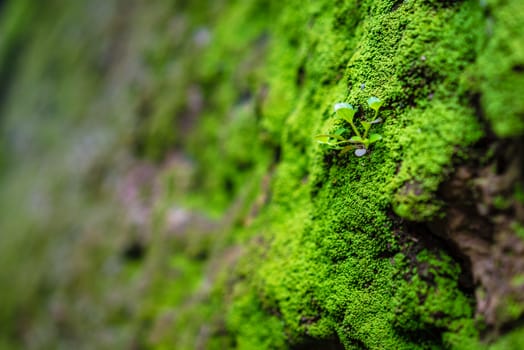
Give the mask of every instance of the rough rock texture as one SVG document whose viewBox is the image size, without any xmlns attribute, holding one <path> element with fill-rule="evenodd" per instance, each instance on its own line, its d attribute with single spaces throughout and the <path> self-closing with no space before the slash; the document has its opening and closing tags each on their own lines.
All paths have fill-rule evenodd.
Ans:
<svg viewBox="0 0 524 350">
<path fill-rule="evenodd" d="M 9 0 L 0 2 L 0 308 L 0 349 L 340 349 L 524 349 L 524 178 L 523 174 L 524 96 L 524 4 L 518 0 L 445 1 L 428 0 L 252 1 L 103 0 L 51 1 Z M 356 107 L 355 124 L 374 118 L 366 100 L 374 95 L 384 102 L 371 132 L 382 135 L 363 157 L 318 143 L 316 134 L 351 138 L 350 126 L 334 114 L 333 105 L 342 101 Z"/>
</svg>

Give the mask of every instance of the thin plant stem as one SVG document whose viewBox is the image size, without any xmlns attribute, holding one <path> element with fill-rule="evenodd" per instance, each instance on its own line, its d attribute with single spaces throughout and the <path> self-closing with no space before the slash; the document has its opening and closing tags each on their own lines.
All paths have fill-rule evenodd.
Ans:
<svg viewBox="0 0 524 350">
<path fill-rule="evenodd" d="M 360 133 L 354 124 L 352 120 L 350 121 L 349 121 L 352 128 L 355 133 L 358 137 L 362 138 L 361 134 Z"/>
</svg>

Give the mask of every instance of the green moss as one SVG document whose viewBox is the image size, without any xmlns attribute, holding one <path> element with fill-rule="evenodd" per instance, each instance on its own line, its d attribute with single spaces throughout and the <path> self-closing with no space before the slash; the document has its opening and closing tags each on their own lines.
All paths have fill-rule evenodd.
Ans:
<svg viewBox="0 0 524 350">
<path fill-rule="evenodd" d="M 36 145 L 32 153 L 14 141 L 8 144 L 11 159 L 22 158 L 25 166 L 14 166 L 3 181 L 1 208 L 5 210 L 2 231 L 25 232 L 2 244 L 2 253 L 35 246 L 38 258 L 46 255 L 45 233 L 57 231 L 56 240 L 67 239 L 84 211 L 91 212 L 91 200 L 114 206 L 83 189 L 93 173 L 103 173 L 99 192 L 127 174 L 127 160 L 136 157 L 158 164 L 151 193 L 144 201 L 149 205 L 146 225 L 114 229 L 127 238 L 144 233 L 148 248 L 145 260 L 130 267 L 121 261 L 117 244 L 111 248 L 86 247 L 86 252 L 99 254 L 79 283 L 86 291 L 89 307 L 114 327 L 107 331 L 117 333 L 127 314 L 138 331 L 136 342 L 150 348 L 269 349 L 305 348 L 388 349 L 474 349 L 480 347 L 473 312 L 473 298 L 458 287 L 459 265 L 445 252 L 423 251 L 414 258 L 402 238 L 410 220 L 424 222 L 443 215 L 437 189 L 453 170 L 453 164 L 468 158 L 468 149 L 484 135 L 477 99 L 496 133 L 502 137 L 522 134 L 521 75 L 520 17 L 510 15 L 523 7 L 514 0 L 489 2 L 487 9 L 474 1 L 299 1 L 275 2 L 262 0 L 203 3 L 161 1 L 154 5 L 138 2 L 127 26 L 115 20 L 122 9 L 112 2 L 113 19 L 98 17 L 95 26 L 80 14 L 91 11 L 87 3 L 64 6 L 59 25 L 50 16 L 35 24 L 35 37 L 21 57 L 23 68 L 10 91 L 24 99 L 7 98 L 1 134 L 17 130 L 16 140 L 32 139 Z M 383 136 L 364 158 L 325 149 L 314 142 L 313 135 L 337 128 L 332 105 L 343 100 L 360 107 L 356 119 L 367 114 L 366 99 L 376 95 L 385 102 L 380 112 L 384 122 L 373 127 Z M 47 287 L 62 274 L 49 273 L 45 283 L 38 274 L 15 278 L 15 292 L 2 292 L 9 308 L 0 313 L 0 326 L 22 312 L 47 301 L 48 295 L 38 295 L 39 287 Z M 48 219 L 26 220 L 13 214 L 23 204 L 9 202 L 9 198 L 31 200 L 31 194 L 50 187 L 48 182 L 30 188 L 31 178 L 43 168 L 54 192 L 52 204 L 60 204 Z M 79 123 L 84 130 L 95 125 L 110 134 L 85 168 L 71 173 L 71 165 L 52 160 L 78 156 L 65 151 L 85 134 L 74 127 Z M 0 64 L 4 73 L 4 50 L 11 51 L 25 25 L 23 1 L 4 27 L 10 38 L 0 49 Z M 102 290 L 119 290 L 131 291 L 135 282 L 144 288 L 142 294 L 132 294 L 141 305 L 116 312 Z M 206 222 L 186 230 L 169 226 L 169 214 L 182 207 Z M 123 272 L 100 277 L 96 271 L 115 259 Z M 80 33 L 63 36 L 67 28 L 90 28 L 84 45 L 76 46 Z M 58 289 L 71 301 L 78 295 L 71 281 Z M 119 50 L 121 24 L 131 35 L 125 50 Z M 523 335 L 518 332 L 493 345 L 518 344 Z M 505 310 L 511 319 L 522 312 L 517 302 Z M 64 346 L 56 329 L 46 344 Z M 34 324 L 45 324 L 45 315 L 28 313 Z M 32 271 L 33 262 L 18 263 L 19 271 Z M 82 318 L 66 322 L 79 331 Z M 86 330 L 106 328 L 91 321 Z M 98 231 L 99 226 L 86 225 L 85 232 Z M 97 41 L 108 34 L 111 39 L 99 46 Z M 36 91 L 57 91 L 57 95 L 30 93 Z M 11 252 L 5 265 L 18 261 Z M 112 346 L 131 343 L 129 336 Z M 64 224 L 58 219 L 77 212 Z M 126 69 L 140 71 L 128 79 Z M 17 327 L 9 326 L 11 340 Z M 409 232 L 419 237 L 429 232 Z M 85 246 L 70 244 L 82 252 Z"/>
<path fill-rule="evenodd" d="M 278 316 L 282 323 L 289 344 L 299 344 L 312 337 L 329 341 L 336 333 L 346 348 L 362 346 L 370 348 L 403 348 L 445 346 L 459 348 L 476 344 L 470 299 L 458 290 L 456 267 L 449 258 L 435 261 L 436 286 L 430 286 L 420 277 L 413 278 L 417 283 L 407 284 L 398 275 L 402 268 L 391 264 L 389 257 L 399 250 L 392 232 L 393 224 L 386 213 L 391 204 L 401 216 L 414 220 L 423 220 L 437 215 L 441 203 L 433 196 L 451 168 L 452 158 L 483 135 L 464 85 L 463 69 L 475 60 L 480 9 L 469 3 L 445 7 L 406 3 L 392 11 L 392 5 L 348 4 L 348 13 L 357 14 L 347 19 L 340 8 L 334 9 L 311 3 L 298 12 L 291 3 L 283 9 L 272 35 L 268 67 L 268 96 L 263 102 L 262 125 L 272 139 L 282 147 L 282 157 L 273 178 L 271 205 L 258 221 L 269 247 L 258 255 L 252 253 L 242 264 L 245 278 L 257 291 L 257 298 L 262 302 L 251 313 L 257 315 L 261 312 Z M 361 106 L 371 94 L 385 99 L 385 121 L 381 131 L 385 140 L 377 144 L 371 155 L 360 159 L 323 150 L 313 146 L 311 136 L 320 129 L 330 129 L 333 103 L 342 99 Z M 239 309 L 246 309 L 245 300 L 253 300 L 248 287 L 246 296 L 238 295 L 233 303 L 232 314 L 239 318 Z M 390 300 L 403 300 L 411 295 L 416 297 L 406 311 L 397 311 Z M 237 323 L 230 323 L 230 331 L 245 340 L 245 329 Z M 425 332 L 433 332 L 436 337 L 423 341 Z M 424 294 L 425 302 L 419 305 L 417 291 Z M 253 333 L 250 342 L 257 342 L 259 334 Z"/>
<path fill-rule="evenodd" d="M 521 349 L 524 345 L 524 330 L 521 328 L 513 331 L 503 336 L 497 341 L 492 345 L 488 348 L 491 350 L 516 349 Z"/>
<path fill-rule="evenodd" d="M 399 283 L 393 302 L 395 311 L 394 325 L 399 329 L 418 336 L 417 331 L 428 332 L 423 336 L 429 344 L 435 342 L 433 346 L 439 345 L 448 348 L 464 349 L 473 346 L 478 335 L 470 318 L 473 313 L 471 300 L 458 289 L 458 275 L 461 269 L 447 256 L 436 256 L 424 250 L 417 256 L 415 265 L 407 264 L 406 260 L 395 260 L 401 263 L 398 267 L 405 268 L 404 280 Z M 442 339 L 435 338 L 431 333 L 438 329 L 446 329 Z"/>
<path fill-rule="evenodd" d="M 282 142 L 282 159 L 274 176 L 270 220 L 264 216 L 259 220 L 272 223 L 264 231 L 272 243 L 248 275 L 259 290 L 260 298 L 278 310 L 291 343 L 303 341 L 309 336 L 328 341 L 336 332 L 345 347 L 400 348 L 447 346 L 459 348 L 466 343 L 476 344 L 476 333 L 472 324 L 471 300 L 457 289 L 457 269 L 447 272 L 453 262 L 448 258 L 437 264 L 437 270 L 444 269 L 437 281 L 436 289 L 422 283 L 408 284 L 397 278 L 400 267 L 391 264 L 389 257 L 399 250 L 392 232 L 393 224 L 386 213 L 391 204 L 406 218 L 421 220 L 437 215 L 440 203 L 433 196 L 445 176 L 458 149 L 464 149 L 482 135 L 472 107 L 468 107 L 468 99 L 461 85 L 462 70 L 475 59 L 475 35 L 463 29 L 464 24 L 474 29 L 479 19 L 479 10 L 469 3 L 449 8 L 429 7 L 419 4 L 404 4 L 391 13 L 391 7 L 370 7 L 368 15 L 366 2 L 358 10 L 364 18 L 355 32 L 355 21 L 342 22 L 340 11 L 334 19 L 329 8 L 317 13 L 316 5 L 306 9 L 316 14 L 314 18 L 299 24 L 300 16 L 284 11 L 276 37 L 293 38 L 297 28 L 314 27 L 313 34 L 304 33 L 301 40 L 277 41 L 273 44 L 279 58 L 271 58 L 269 65 L 283 73 L 269 82 L 269 96 L 264 105 L 264 126 Z M 367 157 L 358 158 L 320 149 L 311 144 L 311 135 L 335 127 L 331 120 L 333 103 L 341 99 L 362 106 L 371 94 L 385 99 L 385 122 L 380 131 L 384 138 Z M 415 306 L 404 314 L 393 309 L 391 300 L 417 294 L 418 290 L 426 294 L 427 303 Z M 318 72 L 331 71 L 338 66 L 341 74 L 324 79 Z M 308 45 L 310 54 L 306 63 L 302 63 L 301 56 Z M 425 332 L 433 332 L 438 329 L 434 338 L 423 341 Z M 290 111 L 279 109 L 290 104 L 296 106 Z M 338 33 L 355 33 L 340 39 Z M 302 213 L 299 220 L 295 215 L 299 207 Z M 309 193 L 311 205 L 303 198 Z M 467 33 L 457 39 L 457 33 Z M 398 329 L 401 322 L 406 328 Z"/>
<path fill-rule="evenodd" d="M 524 92 L 524 73 L 523 69 L 524 63 L 524 47 L 521 40 L 523 33 L 524 24 L 522 16 L 515 16 L 516 13 L 522 13 L 524 6 L 519 0 L 511 1 L 487 1 L 485 9 L 486 13 L 482 29 L 486 33 L 482 52 L 479 56 L 477 66 L 480 71 L 479 81 L 482 105 L 495 133 L 502 137 L 513 137 L 521 135 L 524 131 L 524 103 L 520 97 Z"/>
<path fill-rule="evenodd" d="M 448 172 L 452 169 L 451 162 L 458 149 L 464 150 L 467 145 L 479 139 L 482 134 L 479 126 L 471 110 L 460 106 L 456 101 L 443 102 L 434 100 L 427 108 L 406 113 L 406 118 L 409 124 L 404 128 L 402 133 L 398 135 L 397 130 L 386 129 L 384 137 L 390 140 L 395 154 L 400 150 L 402 162 L 398 171 L 390 186 L 397 188 L 393 204 L 396 213 L 411 220 L 424 220 L 438 214 L 440 207 L 439 201 L 435 199 L 434 194 L 437 190 L 440 183 L 445 179 Z M 390 131 L 397 134 L 390 135 Z"/>
<path fill-rule="evenodd" d="M 236 329 L 236 334 L 235 341 L 232 345 L 236 348 L 249 350 L 262 349 L 286 349 L 286 339 L 283 327 L 283 322 L 277 317 L 270 315 L 261 308 L 260 299 L 250 291 L 245 291 L 238 296 L 227 317 L 227 325 L 229 329 Z"/>
</svg>

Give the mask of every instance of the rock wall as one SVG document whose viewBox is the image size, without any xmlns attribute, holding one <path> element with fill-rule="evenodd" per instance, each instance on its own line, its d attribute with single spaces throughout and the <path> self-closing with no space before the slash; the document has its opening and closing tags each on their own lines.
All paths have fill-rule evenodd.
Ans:
<svg viewBox="0 0 524 350">
<path fill-rule="evenodd" d="M 524 6 L 519 0 L 447 1 L 425 0 L 212 1 L 138 0 L 45 1 L 9 0 L 0 3 L 0 267 L 0 349 L 86 348 L 109 349 L 516 349 L 524 348 L 524 193 L 522 168 L 524 124 Z M 351 121 L 333 110 L 335 103 L 350 103 L 355 113 Z M 377 113 L 368 102 L 371 97 L 382 103 Z"/>
</svg>

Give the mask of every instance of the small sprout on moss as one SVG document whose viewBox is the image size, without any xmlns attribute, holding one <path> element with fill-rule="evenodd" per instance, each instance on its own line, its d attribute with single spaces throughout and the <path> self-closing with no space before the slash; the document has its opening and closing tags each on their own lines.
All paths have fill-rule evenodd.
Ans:
<svg viewBox="0 0 524 350">
<path fill-rule="evenodd" d="M 342 119 L 348 122 L 351 126 L 356 135 L 361 136 L 358 130 L 354 124 L 353 120 L 354 114 L 355 116 L 356 111 L 353 107 L 353 106 L 347 103 L 338 103 L 334 105 L 334 110 L 337 115 L 338 116 Z"/>
<path fill-rule="evenodd" d="M 333 149 L 340 150 L 342 154 L 354 149 L 354 153 L 358 158 L 368 153 L 369 146 L 383 138 L 380 134 L 373 133 L 368 137 L 369 132 L 373 124 L 381 123 L 382 119 L 377 117 L 379 110 L 383 103 L 383 101 L 376 97 L 370 97 L 368 100 L 369 107 L 375 111 L 375 113 L 372 121 L 362 120 L 360 123 L 362 131 L 354 124 L 354 117 L 356 113 L 356 109 L 351 104 L 345 103 L 337 103 L 334 107 L 334 111 L 339 118 L 345 121 L 350 125 L 354 135 L 348 139 L 341 136 L 349 130 L 345 128 L 340 128 L 331 134 L 323 134 L 315 136 L 315 140 L 320 143 L 324 144 Z"/>
<path fill-rule="evenodd" d="M 345 103 L 338 103 L 334 105 L 334 110 L 340 117 L 347 118 L 352 120 L 354 115 L 356 111 L 351 104 Z"/>
<path fill-rule="evenodd" d="M 378 112 L 383 103 L 383 101 L 378 98 L 373 96 L 368 99 L 368 103 L 369 107 Z"/>
<path fill-rule="evenodd" d="M 374 121 L 378 119 L 377 118 L 378 112 L 383 103 L 383 101 L 376 97 L 370 97 L 367 102 L 368 102 L 369 107 L 375 111 L 374 120 Z"/>
</svg>

